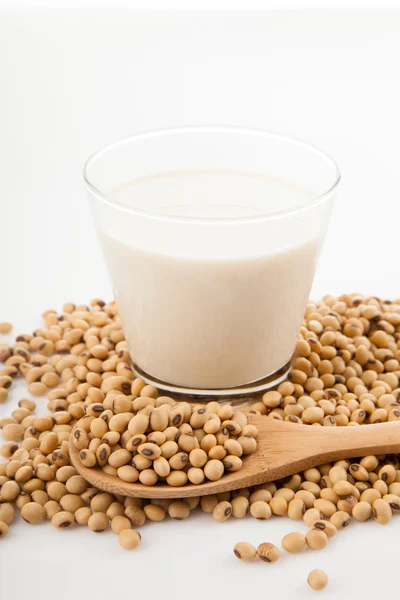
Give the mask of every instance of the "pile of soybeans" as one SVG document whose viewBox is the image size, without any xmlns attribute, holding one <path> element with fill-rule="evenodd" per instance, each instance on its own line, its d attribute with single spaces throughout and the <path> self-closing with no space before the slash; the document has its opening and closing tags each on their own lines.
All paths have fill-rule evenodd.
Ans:
<svg viewBox="0 0 400 600">
<path fill-rule="evenodd" d="M 400 466 L 397 456 L 373 456 L 321 465 L 283 480 L 218 495 L 172 500 L 141 500 L 104 493 L 88 485 L 70 463 L 68 445 L 72 430 L 78 425 L 79 434 L 75 441 L 87 466 L 99 467 L 125 480 L 153 484 L 161 480 L 177 486 L 223 477 L 224 472 L 239 469 L 246 455 L 255 450 L 257 432 L 247 423 L 246 412 L 295 423 L 328 427 L 361 426 L 400 419 L 400 301 L 393 302 L 352 294 L 337 298 L 326 296 L 321 302 L 308 304 L 296 346 L 289 379 L 274 390 L 238 409 L 213 402 L 199 409 L 158 394 L 157 389 L 132 374 L 129 354 L 115 304 L 94 299 L 90 306 L 67 303 L 60 314 L 50 309 L 43 314 L 44 326 L 30 334 L 19 334 L 13 344 L 0 343 L 0 403 L 6 402 L 15 378 L 25 377 L 29 397 L 19 398 L 18 408 L 0 420 L 0 428 L 4 442 L 0 449 L 0 540 L 6 536 L 18 509 L 26 523 L 37 524 L 47 519 L 57 528 L 85 525 L 97 533 L 111 527 L 123 548 L 132 549 L 140 545 L 140 530 L 147 520 L 186 519 L 195 508 L 211 514 L 217 522 L 248 515 L 261 520 L 285 515 L 294 520 L 303 520 L 311 530 L 306 536 L 294 531 L 281 541 L 286 552 L 324 548 L 338 531 L 352 522 L 373 519 L 382 524 L 389 523 L 395 511 L 400 511 Z M 259 545 L 258 555 L 265 563 L 278 560 L 281 551 L 266 541 Z M 235 555 L 246 560 L 257 557 L 257 550 L 245 542 L 239 542 Z M 47 396 L 47 415 L 36 416 L 34 397 Z M 313 571 L 308 582 L 317 589 L 326 584 L 324 575 Z M 0 323 L 0 333 L 7 334 L 12 330 L 8 323 Z M 109 425 L 112 418 L 121 423 L 115 431 Z M 141 418 L 129 428 L 132 416 Z"/>
</svg>

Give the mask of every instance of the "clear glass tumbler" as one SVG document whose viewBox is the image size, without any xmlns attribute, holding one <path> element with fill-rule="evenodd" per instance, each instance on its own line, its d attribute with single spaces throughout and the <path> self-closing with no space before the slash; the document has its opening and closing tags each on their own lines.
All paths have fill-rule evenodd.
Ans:
<svg viewBox="0 0 400 600">
<path fill-rule="evenodd" d="M 310 144 L 271 132 L 223 127 L 190 127 L 148 132 L 129 137 L 110 145 L 91 156 L 86 163 L 84 174 L 97 230 L 113 286 L 115 298 L 130 351 L 135 374 L 166 392 L 204 398 L 232 399 L 253 396 L 283 381 L 288 372 L 295 343 L 312 283 L 317 260 L 327 228 L 340 173 L 334 160 Z"/>
</svg>

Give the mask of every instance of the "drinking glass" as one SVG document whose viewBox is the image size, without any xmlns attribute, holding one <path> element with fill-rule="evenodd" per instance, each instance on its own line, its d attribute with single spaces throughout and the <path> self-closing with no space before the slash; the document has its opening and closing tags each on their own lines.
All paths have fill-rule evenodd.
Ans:
<svg viewBox="0 0 400 600">
<path fill-rule="evenodd" d="M 117 306 L 129 349 L 135 374 L 167 393 L 188 395 L 200 399 L 238 399 L 256 395 L 284 380 L 287 375 L 321 247 L 327 229 L 340 174 L 335 161 L 315 146 L 296 139 L 270 132 L 231 127 L 186 127 L 147 132 L 124 138 L 93 154 L 85 165 L 84 175 L 97 231 L 112 283 Z"/>
</svg>

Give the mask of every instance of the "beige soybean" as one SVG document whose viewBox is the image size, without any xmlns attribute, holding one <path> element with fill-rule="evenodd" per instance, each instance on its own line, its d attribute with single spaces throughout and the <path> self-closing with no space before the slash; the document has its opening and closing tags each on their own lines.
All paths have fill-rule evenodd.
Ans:
<svg viewBox="0 0 400 600">
<path fill-rule="evenodd" d="M 41 490 L 36 490 L 31 494 L 31 498 L 33 502 L 37 502 L 43 506 L 48 502 L 49 498 L 48 494 L 45 491 Z"/>
<path fill-rule="evenodd" d="M 90 431 L 94 436 L 98 438 L 102 438 L 108 431 L 108 425 L 102 418 L 98 417 L 91 422 L 90 427 Z"/>
<path fill-rule="evenodd" d="M 167 459 L 168 460 L 169 459 L 177 453 L 179 448 L 177 443 L 172 440 L 168 440 L 160 446 L 161 454 L 161 456 Z"/>
<path fill-rule="evenodd" d="M 250 497 L 249 495 L 249 500 L 250 504 L 251 504 L 259 500 L 261 500 L 265 502 L 270 502 L 271 500 L 271 494 L 269 490 L 262 488 L 260 488 L 251 493 Z"/>
<path fill-rule="evenodd" d="M 269 519 L 271 517 L 272 513 L 271 509 L 268 503 L 260 500 L 253 503 L 250 507 L 250 514 L 255 518 L 261 520 Z"/>
<path fill-rule="evenodd" d="M 150 425 L 153 430 L 162 432 L 168 427 L 169 421 L 169 416 L 168 412 L 164 406 L 159 406 L 161 407 L 156 408 L 151 412 L 150 419 Z"/>
<path fill-rule="evenodd" d="M 310 508 L 305 512 L 303 516 L 303 520 L 306 525 L 310 527 L 312 527 L 314 522 L 317 520 L 322 519 L 323 515 L 322 515 L 321 511 L 316 508 Z"/>
<path fill-rule="evenodd" d="M 188 517 L 190 513 L 190 508 L 187 502 L 180 500 L 176 500 L 171 503 L 168 508 L 168 513 L 171 518 L 178 520 L 182 520 Z"/>
<path fill-rule="evenodd" d="M 160 447 L 153 443 L 144 443 L 139 446 L 137 450 L 141 455 L 152 460 L 154 460 L 160 456 L 161 456 L 161 451 Z"/>
<path fill-rule="evenodd" d="M 5 482 L 1 487 L 0 491 L 3 501 L 8 502 L 12 502 L 16 499 L 20 492 L 20 488 L 17 482 L 11 480 Z"/>
<path fill-rule="evenodd" d="M 21 491 L 20 495 L 17 498 L 15 502 L 16 507 L 20 510 L 21 510 L 24 505 L 31 501 L 31 499 L 30 495 L 22 491 Z"/>
<path fill-rule="evenodd" d="M 106 512 L 107 516 L 111 520 L 116 516 L 120 516 L 124 515 L 125 509 L 124 505 L 120 502 L 116 501 L 113 501 L 109 506 Z"/>
<path fill-rule="evenodd" d="M 289 502 L 288 507 L 288 511 L 287 513 L 289 518 L 296 520 L 298 520 L 302 519 L 307 509 L 306 506 L 302 500 L 294 498 L 294 499 Z"/>
<path fill-rule="evenodd" d="M 132 459 L 131 453 L 125 449 L 121 448 L 113 452 L 112 452 L 108 458 L 109 465 L 117 469 L 122 466 L 129 463 Z"/>
<path fill-rule="evenodd" d="M 0 325 L 0 334 L 6 334 L 11 332 L 13 328 L 12 324 L 8 322 L 1 322 Z"/>
<path fill-rule="evenodd" d="M 219 480 L 222 476 L 224 472 L 224 467 L 223 463 L 219 460 L 211 460 L 207 462 L 204 468 L 204 472 L 206 477 L 211 481 L 215 481 Z"/>
<path fill-rule="evenodd" d="M 217 504 L 214 508 L 213 513 L 213 517 L 216 521 L 221 522 L 226 520 L 231 516 L 232 512 L 232 506 L 230 502 L 226 501 L 222 501 Z"/>
<path fill-rule="evenodd" d="M 350 523 L 351 519 L 349 513 L 340 510 L 334 514 L 330 517 L 330 522 L 335 526 L 337 530 L 347 527 Z"/>
<path fill-rule="evenodd" d="M 257 446 L 257 442 L 254 437 L 244 436 L 240 436 L 237 441 L 239 442 L 242 447 L 243 451 L 243 453 L 247 455 L 252 453 L 256 451 Z"/>
<path fill-rule="evenodd" d="M 295 553 L 299 552 L 305 548 L 306 542 L 305 536 L 299 532 L 293 532 L 283 537 L 281 542 L 282 546 L 286 551 L 291 553 Z"/>
<path fill-rule="evenodd" d="M 83 502 L 79 495 L 73 494 L 65 494 L 60 500 L 60 504 L 63 510 L 67 512 L 74 514 L 77 510 L 83 506 Z"/>
<path fill-rule="evenodd" d="M 336 505 L 332 502 L 321 498 L 314 501 L 314 508 L 318 509 L 325 517 L 330 518 L 337 510 L 337 509 Z"/>
<path fill-rule="evenodd" d="M 241 459 L 239 457 L 232 455 L 228 455 L 222 460 L 224 467 L 225 471 L 229 472 L 233 472 L 237 471 L 241 468 L 243 463 Z"/>
<path fill-rule="evenodd" d="M 173 456 L 169 459 L 169 464 L 172 470 L 173 469 L 180 470 L 184 468 L 187 464 L 189 459 L 188 454 L 184 452 L 179 452 Z"/>
<path fill-rule="evenodd" d="M 375 520 L 380 524 L 384 525 L 390 522 L 392 517 L 392 510 L 389 503 L 382 499 L 378 499 L 373 502 L 372 509 L 372 513 Z"/>
<path fill-rule="evenodd" d="M 50 499 L 57 501 L 58 503 L 64 495 L 65 496 L 68 492 L 67 491 L 66 485 L 58 481 L 52 481 L 47 484 L 46 489 Z"/>
<path fill-rule="evenodd" d="M 233 455 L 239 457 L 241 457 L 243 453 L 243 449 L 240 443 L 236 440 L 232 439 L 228 439 L 224 444 L 224 448 L 227 452 L 229 455 Z"/>
<path fill-rule="evenodd" d="M 189 468 L 187 472 L 188 480 L 193 484 L 198 485 L 204 482 L 205 480 L 205 476 L 203 470 L 199 468 L 192 467 L 190 468 Z"/>
<path fill-rule="evenodd" d="M 72 476 L 77 474 L 77 472 L 74 467 L 67 465 L 69 466 L 64 466 L 58 469 L 56 473 L 56 478 L 59 482 L 66 483 L 67 480 Z"/>
<path fill-rule="evenodd" d="M 278 547 L 271 543 L 264 542 L 257 547 L 257 554 L 260 559 L 265 562 L 276 562 L 280 557 L 280 551 Z"/>
<path fill-rule="evenodd" d="M 150 459 L 145 457 L 139 454 L 136 454 L 132 460 L 132 465 L 140 471 L 151 468 L 153 463 L 154 462 Z"/>
<path fill-rule="evenodd" d="M 23 519 L 27 522 L 31 524 L 38 524 L 43 521 L 46 515 L 44 507 L 40 504 L 35 502 L 29 502 L 22 507 L 21 511 L 21 515 Z"/>
<path fill-rule="evenodd" d="M 156 484 L 158 480 L 158 476 L 154 469 L 149 468 L 142 470 L 139 474 L 139 480 L 142 484 L 147 486 L 151 486 Z M 186 475 L 186 479 L 187 481 L 187 477 Z"/>
<path fill-rule="evenodd" d="M 93 451 L 85 449 L 80 451 L 79 456 L 80 459 L 84 467 L 94 467 L 97 463 L 96 455 Z"/>
<path fill-rule="evenodd" d="M 309 585 L 313 590 L 320 591 L 324 589 L 328 584 L 328 577 L 324 571 L 317 569 L 315 569 L 310 572 L 308 576 L 307 581 Z"/>
<path fill-rule="evenodd" d="M 235 545 L 233 551 L 235 556 L 241 560 L 246 561 L 254 560 L 257 555 L 257 551 L 255 547 L 250 544 L 246 542 L 240 542 Z"/>
<path fill-rule="evenodd" d="M 367 502 L 372 505 L 375 500 L 380 498 L 382 497 L 379 491 L 375 489 L 371 488 L 368 488 L 361 493 L 360 497 L 360 501 L 364 501 Z"/>
<path fill-rule="evenodd" d="M 120 467 L 119 467 L 117 471 L 118 477 L 124 481 L 130 483 L 134 483 L 138 480 L 139 476 L 139 471 L 134 467 L 130 465 L 124 465 Z"/>
<path fill-rule="evenodd" d="M 345 480 L 341 480 L 333 484 L 333 491 L 339 496 L 345 496 L 350 495 L 353 493 L 354 487 L 349 481 Z"/>
<path fill-rule="evenodd" d="M 361 522 L 366 521 L 372 516 L 372 507 L 370 503 L 362 501 L 354 505 L 352 511 L 352 515 L 354 519 Z"/>
<path fill-rule="evenodd" d="M 302 500 L 306 507 L 306 510 L 313 507 L 316 498 L 315 497 L 312 493 L 306 490 L 298 490 L 295 494 L 295 499 L 298 499 Z"/>
<path fill-rule="evenodd" d="M 48 500 L 44 505 L 46 516 L 47 519 L 51 520 L 53 516 L 57 513 L 61 511 L 61 507 L 60 507 L 59 503 L 53 500 Z"/>
<path fill-rule="evenodd" d="M 236 518 L 244 518 L 248 514 L 249 510 L 249 500 L 244 496 L 239 496 L 231 500 L 232 512 L 232 516 Z"/>
<path fill-rule="evenodd" d="M 11 423 L 4 426 L 1 431 L 2 436 L 6 441 L 15 442 L 21 440 L 23 436 L 25 431 L 24 425 Z"/>
<path fill-rule="evenodd" d="M 56 513 L 55 513 L 51 519 L 51 522 L 54 527 L 64 529 L 69 527 L 74 523 L 75 519 L 73 514 L 66 511 L 61 511 Z"/>
<path fill-rule="evenodd" d="M 330 469 L 329 473 L 329 477 L 333 485 L 341 481 L 347 481 L 347 471 L 343 467 L 335 466 Z"/>
<path fill-rule="evenodd" d="M 146 516 L 144 510 L 140 506 L 130 505 L 125 508 L 125 516 L 130 520 L 132 527 L 139 527 L 144 524 L 146 520 Z"/>
<path fill-rule="evenodd" d="M 373 471 L 377 468 L 379 463 L 378 459 L 374 455 L 370 455 L 370 456 L 365 457 L 360 460 L 360 465 L 364 467 L 369 472 Z"/>
<path fill-rule="evenodd" d="M 311 468 L 304 471 L 303 476 L 306 480 L 320 485 L 321 480 L 327 477 L 331 468 L 331 464 L 329 463 L 327 464 L 323 464 L 318 467 Z M 300 477 L 299 485 L 302 479 L 301 475 L 293 475 L 291 479 L 296 477 Z M 322 483 L 321 486 L 322 488 Z"/>
<path fill-rule="evenodd" d="M 66 482 L 65 487 L 66 485 L 66 490 L 70 493 L 79 495 L 83 493 L 87 489 L 89 485 L 83 477 L 79 475 L 74 475 Z"/>
<path fill-rule="evenodd" d="M 0 520 L 8 525 L 10 525 L 14 519 L 15 517 L 15 511 L 13 505 L 9 503 L 4 503 L 0 504 Z"/>
<path fill-rule="evenodd" d="M 178 440 L 178 444 L 181 450 L 185 452 L 189 453 L 194 449 L 199 448 L 199 443 L 197 438 L 194 434 L 190 432 L 191 433 L 185 433 L 181 434 Z"/>
<path fill-rule="evenodd" d="M 305 536 L 306 543 L 309 548 L 314 550 L 318 550 L 322 549 L 326 547 L 328 543 L 328 537 L 325 532 L 319 529 L 311 529 Z"/>
<path fill-rule="evenodd" d="M 136 549 L 140 545 L 141 539 L 141 534 L 136 531 L 132 529 L 125 529 L 120 532 L 118 536 L 118 541 L 121 546 L 125 549 L 129 550 Z"/>
<path fill-rule="evenodd" d="M 295 492 L 289 488 L 284 487 L 279 489 L 275 492 L 274 497 L 283 497 L 287 502 L 288 503 L 292 500 L 293 500 L 295 496 Z"/>
<path fill-rule="evenodd" d="M 213 447 L 208 451 L 208 456 L 210 460 L 221 460 L 225 458 L 227 454 L 226 450 L 225 449 L 222 445 L 217 445 Z"/>
<path fill-rule="evenodd" d="M 388 485 L 393 483 L 395 481 L 396 477 L 396 470 L 393 465 L 387 464 L 389 465 L 385 465 L 379 470 L 378 477 Z"/>
<path fill-rule="evenodd" d="M 318 529 L 324 532 L 327 536 L 329 538 L 335 537 L 337 533 L 337 530 L 334 524 L 333 524 L 329 521 L 320 519 L 316 521 L 315 521 L 312 526 L 314 529 Z"/>
<path fill-rule="evenodd" d="M 368 471 L 360 464 L 355 463 L 351 464 L 349 468 L 349 472 L 354 478 L 355 479 L 359 481 L 368 481 Z"/>
<path fill-rule="evenodd" d="M 286 515 L 288 511 L 288 504 L 287 500 L 283 497 L 279 496 L 274 496 L 269 502 L 269 504 L 272 514 L 280 516 Z M 304 514 L 303 517 L 304 519 Z"/>
<path fill-rule="evenodd" d="M 399 511 L 400 509 L 400 496 L 393 494 L 387 494 L 383 496 L 383 500 L 384 500 L 389 503 L 389 504 L 392 509 L 392 511 Z"/>
<path fill-rule="evenodd" d="M 54 471 L 51 467 L 50 465 L 43 463 L 38 465 L 36 469 L 36 473 L 37 477 L 43 481 L 51 481 L 54 477 Z"/>
<path fill-rule="evenodd" d="M 147 520 L 148 519 L 151 521 L 158 522 L 163 521 L 166 515 L 166 512 L 163 507 L 151 504 L 149 504 L 143 507 Z"/>
<path fill-rule="evenodd" d="M 103 532 L 108 528 L 109 524 L 109 520 L 106 514 L 101 512 L 96 512 L 90 516 L 88 522 L 88 526 L 92 531 L 97 532 Z"/>
<path fill-rule="evenodd" d="M 154 431 L 147 435 L 147 442 L 155 444 L 158 446 L 160 446 L 164 443 L 166 442 L 166 435 L 162 432 L 158 431 Z"/>
<path fill-rule="evenodd" d="M 125 529 L 130 529 L 131 525 L 131 523 L 127 516 L 120 515 L 116 515 L 111 521 L 111 527 L 112 531 L 118 535 L 119 533 Z"/>
<path fill-rule="evenodd" d="M 192 449 L 189 454 L 189 461 L 192 466 L 197 468 L 201 468 L 202 467 L 207 463 L 208 459 L 207 453 L 203 450 L 199 448 L 195 448 L 197 449 Z"/>
<path fill-rule="evenodd" d="M 1 521 L 0 522 L 0 540 L 4 538 L 5 538 L 8 533 L 8 526 L 5 522 Z"/>
<path fill-rule="evenodd" d="M 98 492 L 92 497 L 90 504 L 91 509 L 95 512 L 102 512 L 106 513 L 108 509 L 113 502 L 114 498 L 110 493 L 104 492 Z"/>
</svg>

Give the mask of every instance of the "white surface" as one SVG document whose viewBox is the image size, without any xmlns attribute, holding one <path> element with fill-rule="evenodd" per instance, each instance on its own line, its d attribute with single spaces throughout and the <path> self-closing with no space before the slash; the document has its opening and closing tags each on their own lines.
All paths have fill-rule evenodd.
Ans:
<svg viewBox="0 0 400 600">
<path fill-rule="evenodd" d="M 344 175 L 334 217 L 314 285 L 313 295 L 354 291 L 394 298 L 400 296 L 398 223 L 400 214 L 399 199 L 400 12 L 390 11 L 299 11 L 256 14 L 138 14 L 121 10 L 7 10 L 0 12 L 0 55 L 1 273 L 0 320 L 13 320 L 17 333 L 38 326 L 41 311 L 69 300 L 86 303 L 92 296 L 110 296 L 110 288 L 94 233 L 81 179 L 81 167 L 86 156 L 98 147 L 130 132 L 162 126 L 217 123 L 269 128 L 300 136 L 321 146 L 336 158 Z M 374 523 L 352 525 L 331 542 L 327 550 L 283 557 L 279 564 L 241 564 L 233 557 L 232 547 L 238 540 L 279 542 L 282 535 L 302 525 L 278 518 L 262 523 L 249 519 L 218 524 L 200 513 L 186 521 L 145 525 L 142 546 L 134 553 L 122 551 L 111 533 L 96 535 L 87 530 L 59 532 L 49 526 L 14 525 L 0 547 L 0 600 L 44 599 L 132 597 L 202 598 L 243 597 L 312 598 L 305 582 L 309 569 L 324 568 L 332 580 L 323 598 L 392 597 L 397 582 L 396 559 L 398 547 L 399 521 L 384 528 Z M 0 415 L 11 410 L 10 404 L 0 407 Z"/>
</svg>

